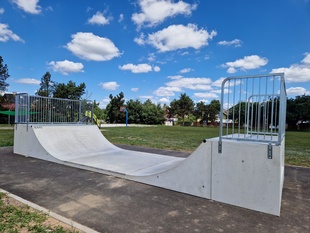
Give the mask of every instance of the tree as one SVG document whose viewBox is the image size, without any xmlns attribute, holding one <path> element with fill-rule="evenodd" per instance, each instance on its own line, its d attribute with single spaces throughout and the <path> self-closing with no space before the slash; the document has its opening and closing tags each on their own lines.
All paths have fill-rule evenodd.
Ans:
<svg viewBox="0 0 310 233">
<path fill-rule="evenodd" d="M 51 81 L 51 76 L 50 72 L 46 72 L 42 77 L 41 79 L 40 88 L 37 92 L 36 94 L 40 96 L 51 97 L 54 91 L 54 89 L 55 85 L 53 81 Z"/>
<path fill-rule="evenodd" d="M 138 124 L 142 123 L 142 116 L 143 108 L 142 103 L 137 99 L 138 100 L 134 100 L 130 99 L 126 104 L 126 108 L 129 114 L 128 115 L 128 123 L 133 124 L 131 123 Z"/>
<path fill-rule="evenodd" d="M 145 101 L 142 106 L 142 123 L 151 125 L 162 124 L 164 121 L 165 120 L 164 115 L 164 111 L 159 104 L 156 105 L 151 102 L 149 99 Z"/>
<path fill-rule="evenodd" d="M 170 108 L 169 110 L 171 114 L 175 115 L 175 114 L 179 115 L 182 119 L 182 124 L 184 127 L 185 116 L 188 115 L 194 111 L 194 103 L 192 99 L 184 93 L 183 95 L 182 93 L 179 100 L 174 99 L 170 104 Z"/>
<path fill-rule="evenodd" d="M 80 100 L 83 94 L 85 94 L 85 90 L 86 86 L 84 82 L 77 86 L 76 83 L 70 80 L 67 84 L 62 83 L 56 84 L 54 86 L 53 97 L 58 98 L 70 99 L 75 100 Z"/>
<path fill-rule="evenodd" d="M 202 121 L 207 120 L 207 111 L 208 107 L 207 106 L 204 102 L 200 101 L 201 102 L 196 103 L 193 113 L 194 117 L 195 115 L 196 120 L 201 119 Z"/>
<path fill-rule="evenodd" d="M 118 95 L 114 96 L 111 93 L 109 97 L 110 99 L 110 103 L 106 106 L 107 122 L 112 123 L 118 123 L 125 122 L 125 113 L 120 111 L 120 107 L 123 106 L 124 106 L 125 99 L 124 98 L 124 93 L 122 92 L 121 91 Z"/>
<path fill-rule="evenodd" d="M 208 106 L 208 117 L 211 122 L 214 122 L 219 114 L 221 105 L 219 100 L 212 100 Z"/>
<path fill-rule="evenodd" d="M 286 123 L 287 121 L 289 127 L 292 128 L 296 127 L 297 122 L 309 122 L 310 120 L 310 95 L 301 95 L 303 96 L 298 96 L 297 95 L 295 99 L 291 99 L 293 98 L 287 100 L 287 104 Z M 303 123 L 301 124 L 305 124 L 304 127 L 310 127 L 310 123 Z M 306 124 L 308 124 L 308 126 L 306 126 Z"/>
<path fill-rule="evenodd" d="M 10 85 L 7 83 L 6 82 L 7 78 L 11 77 L 10 76 L 8 72 L 8 69 L 7 64 L 3 64 L 3 60 L 1 56 L 0 57 L 0 91 L 6 91 L 8 86 Z"/>
<path fill-rule="evenodd" d="M 97 119 L 101 119 L 101 120 L 106 118 L 105 111 L 99 107 L 99 101 L 98 104 L 95 100 L 94 102 L 94 114 L 96 115 Z"/>
</svg>

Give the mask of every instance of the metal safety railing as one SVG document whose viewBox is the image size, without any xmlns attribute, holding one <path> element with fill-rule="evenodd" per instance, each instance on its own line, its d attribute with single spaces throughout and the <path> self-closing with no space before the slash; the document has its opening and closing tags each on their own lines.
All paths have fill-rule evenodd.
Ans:
<svg viewBox="0 0 310 233">
<path fill-rule="evenodd" d="M 221 152 L 222 139 L 253 141 L 266 142 L 270 144 L 275 144 L 279 145 L 285 136 L 286 118 L 286 103 L 287 99 L 284 76 L 284 73 L 271 74 L 250 76 L 228 77 L 222 82 L 221 97 L 219 145 L 219 152 Z"/>
<path fill-rule="evenodd" d="M 94 105 L 94 101 L 84 100 L 74 100 L 55 98 L 46 97 L 38 96 L 31 96 L 27 94 L 23 93 L 21 94 L 17 94 L 15 98 L 15 124 L 27 124 L 31 123 L 34 124 L 38 123 L 43 124 L 67 124 L 86 123 L 85 114 L 86 111 L 93 113 Z M 89 120 L 92 122 L 92 116 Z"/>
</svg>

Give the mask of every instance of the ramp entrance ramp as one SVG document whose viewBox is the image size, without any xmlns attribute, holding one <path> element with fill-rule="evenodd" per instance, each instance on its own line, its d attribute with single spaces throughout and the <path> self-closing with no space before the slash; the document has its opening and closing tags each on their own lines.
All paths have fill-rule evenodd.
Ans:
<svg viewBox="0 0 310 233">
<path fill-rule="evenodd" d="M 270 74 L 266 75 L 227 78 L 222 82 L 221 117 L 219 137 L 204 140 L 198 148 L 187 158 L 182 158 L 143 152 L 130 151 L 119 148 L 109 142 L 103 135 L 97 126 L 81 120 L 93 110 L 93 103 L 89 101 L 75 101 L 49 98 L 20 94 L 16 95 L 14 153 L 101 173 L 168 189 L 249 209 L 279 216 L 280 214 L 284 177 L 285 125 L 286 99 L 284 74 Z"/>
</svg>

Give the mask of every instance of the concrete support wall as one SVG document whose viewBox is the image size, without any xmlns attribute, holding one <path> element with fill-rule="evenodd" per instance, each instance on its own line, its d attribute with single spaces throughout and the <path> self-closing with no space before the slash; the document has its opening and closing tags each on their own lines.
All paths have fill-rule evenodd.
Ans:
<svg viewBox="0 0 310 233">
<path fill-rule="evenodd" d="M 280 215 L 281 202 L 282 198 L 282 192 L 284 177 L 284 141 L 280 146 L 273 145 L 272 150 L 273 158 L 268 160 L 268 144 L 266 143 L 224 140 L 222 144 L 222 153 L 218 153 L 218 140 L 214 139 L 212 141 L 212 188 L 211 199 L 221 202 L 230 204 L 250 209 L 275 215 Z"/>
</svg>

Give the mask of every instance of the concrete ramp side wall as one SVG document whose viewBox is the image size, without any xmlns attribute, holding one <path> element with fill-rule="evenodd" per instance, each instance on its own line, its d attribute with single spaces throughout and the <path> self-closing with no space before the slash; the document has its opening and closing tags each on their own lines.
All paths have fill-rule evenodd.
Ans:
<svg viewBox="0 0 310 233">
<path fill-rule="evenodd" d="M 145 170 L 139 172 L 135 174 L 127 175 L 126 178 L 131 180 L 156 186 L 201 197 L 209 199 L 211 198 L 211 149 L 212 145 L 211 141 L 207 141 L 201 144 L 189 157 L 175 167 L 164 172 L 149 176 L 145 176 L 149 171 Z"/>
<path fill-rule="evenodd" d="M 268 143 L 246 142 L 224 140 L 222 144 L 222 153 L 218 153 L 218 141 L 214 139 L 212 147 L 212 199 L 218 201 L 246 208 L 279 216 L 281 207 L 282 191 L 284 176 L 284 143 L 278 146 L 272 145 L 273 158 L 269 160 L 267 155 L 268 147 Z"/>
<path fill-rule="evenodd" d="M 37 139 L 32 127 L 30 125 L 22 124 L 17 124 L 15 125 L 14 136 L 14 153 L 22 155 L 49 161 L 58 163 L 62 163 L 62 161 L 57 159 L 49 154 Z"/>
</svg>

